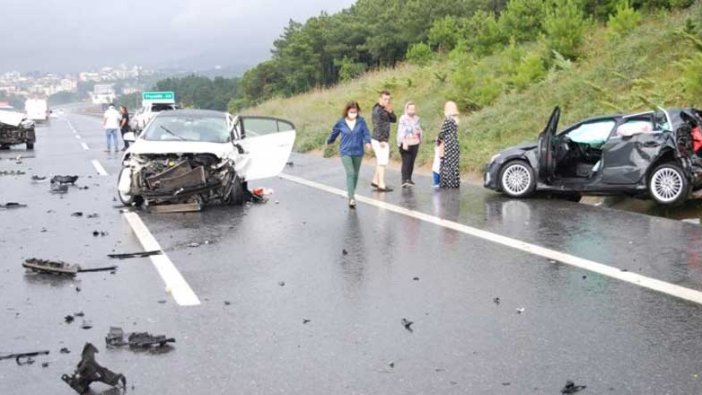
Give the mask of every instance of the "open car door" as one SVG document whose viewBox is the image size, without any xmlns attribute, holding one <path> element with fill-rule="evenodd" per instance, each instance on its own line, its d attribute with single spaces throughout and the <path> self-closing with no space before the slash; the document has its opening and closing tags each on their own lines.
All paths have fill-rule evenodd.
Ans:
<svg viewBox="0 0 702 395">
<path fill-rule="evenodd" d="M 288 121 L 269 117 L 247 116 L 237 116 L 234 121 L 234 137 L 233 141 L 236 146 L 240 147 L 235 165 L 236 172 L 243 180 L 248 181 L 273 177 L 280 174 L 288 160 L 294 144 L 296 133 L 294 125 Z"/>
<path fill-rule="evenodd" d="M 538 171 L 539 179 L 547 183 L 551 182 L 554 175 L 556 166 L 554 152 L 554 144 L 553 144 L 558 127 L 560 115 L 560 109 L 557 105 L 553 111 L 545 128 L 539 136 L 538 157 Z"/>
</svg>

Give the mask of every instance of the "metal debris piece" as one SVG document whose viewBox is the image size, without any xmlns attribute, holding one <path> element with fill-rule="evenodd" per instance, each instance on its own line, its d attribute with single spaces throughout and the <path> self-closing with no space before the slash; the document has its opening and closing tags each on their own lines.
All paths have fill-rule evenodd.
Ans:
<svg viewBox="0 0 702 395">
<path fill-rule="evenodd" d="M 11 170 L 7 171 L 0 171 L 0 176 L 8 176 L 23 175 L 27 174 L 23 171 L 17 170 Z"/>
<path fill-rule="evenodd" d="M 4 355 L 0 355 L 0 360 L 10 359 L 14 359 L 17 365 L 26 365 L 34 363 L 34 357 L 41 355 L 47 355 L 51 352 L 47 351 L 35 351 L 37 352 L 17 353 Z"/>
<path fill-rule="evenodd" d="M 75 276 L 77 273 L 90 272 L 113 271 L 117 269 L 117 266 L 100 267 L 83 269 L 79 265 L 71 264 L 61 261 L 53 261 L 34 258 L 29 258 L 21 265 L 29 270 L 43 273 L 47 273 L 60 275 Z"/>
<path fill-rule="evenodd" d="M 95 354 L 99 351 L 90 343 L 86 343 L 81 354 L 82 358 L 73 374 L 70 376 L 66 374 L 62 375 L 61 379 L 79 394 L 84 394 L 89 391 L 91 382 L 102 382 L 108 385 L 115 387 L 121 383 L 123 388 L 126 389 L 126 378 L 121 374 L 117 374 L 106 368 L 98 364 L 95 358 Z"/>
<path fill-rule="evenodd" d="M 152 256 L 157 255 L 161 255 L 163 251 L 159 250 L 152 250 L 154 251 L 149 251 L 130 253 L 108 254 L 108 258 L 119 259 L 140 258 Z"/>
<path fill-rule="evenodd" d="M 53 184 L 70 184 L 75 185 L 75 183 L 78 179 L 80 177 L 76 176 L 55 176 L 51 179 L 50 183 Z"/>
<path fill-rule="evenodd" d="M 175 338 L 168 338 L 164 335 L 152 335 L 146 332 L 136 332 L 129 334 L 126 342 L 124 339 L 124 331 L 119 327 L 111 327 L 105 339 L 108 346 L 115 347 L 128 346 L 132 349 L 140 349 L 161 348 L 165 346 L 169 343 L 175 343 Z"/>
<path fill-rule="evenodd" d="M 404 317 L 401 321 L 402 324 L 405 328 L 407 330 L 410 332 L 413 332 L 413 330 L 411 327 L 413 324 L 413 322 L 408 320 L 405 318 Z"/>
<path fill-rule="evenodd" d="M 561 391 L 562 394 L 572 394 L 576 393 L 585 389 L 587 387 L 584 385 L 575 385 L 573 381 L 569 380 L 567 380 L 566 384 L 562 390 Z"/>
<path fill-rule="evenodd" d="M 9 209 L 20 208 L 24 208 L 28 206 L 26 204 L 22 204 L 15 202 L 9 202 L 3 205 L 0 205 L 0 208 Z"/>
</svg>

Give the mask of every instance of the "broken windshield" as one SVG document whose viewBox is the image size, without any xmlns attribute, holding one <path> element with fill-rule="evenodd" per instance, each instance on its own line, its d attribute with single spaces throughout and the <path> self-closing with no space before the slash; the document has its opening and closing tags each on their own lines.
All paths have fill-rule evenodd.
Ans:
<svg viewBox="0 0 702 395">
<path fill-rule="evenodd" d="M 226 143 L 230 141 L 230 135 L 225 116 L 167 116 L 165 117 L 156 117 L 144 132 L 144 139 L 151 141 L 195 141 L 215 143 Z"/>
</svg>

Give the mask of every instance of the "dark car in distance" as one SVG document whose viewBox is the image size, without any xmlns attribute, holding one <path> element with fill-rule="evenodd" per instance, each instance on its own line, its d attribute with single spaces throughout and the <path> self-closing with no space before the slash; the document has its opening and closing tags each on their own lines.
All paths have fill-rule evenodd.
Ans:
<svg viewBox="0 0 702 395">
<path fill-rule="evenodd" d="M 694 191 L 702 187 L 702 167 L 693 149 L 693 129 L 697 132 L 702 124 L 702 112 L 693 108 L 658 109 L 641 113 L 593 117 L 574 124 L 558 132 L 558 126 L 561 110 L 556 106 L 536 143 L 528 143 L 506 149 L 492 157 L 485 170 L 483 186 L 515 198 L 527 197 L 539 190 L 578 196 L 585 194 L 599 195 L 622 194 L 635 197 L 652 198 L 658 203 L 664 205 L 677 205 L 688 199 Z"/>
</svg>

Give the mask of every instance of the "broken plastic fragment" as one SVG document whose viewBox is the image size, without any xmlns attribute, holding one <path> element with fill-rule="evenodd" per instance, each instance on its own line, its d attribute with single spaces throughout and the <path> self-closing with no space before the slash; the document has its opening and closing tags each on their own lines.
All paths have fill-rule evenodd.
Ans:
<svg viewBox="0 0 702 395">
<path fill-rule="evenodd" d="M 413 324 L 413 322 L 408 320 L 405 318 L 404 317 L 401 321 L 402 324 L 405 328 L 407 330 L 410 332 L 413 332 L 413 330 L 411 327 Z"/>
<path fill-rule="evenodd" d="M 75 184 L 75 183 L 79 177 L 77 176 L 55 176 L 50 180 L 51 184 Z"/>
<path fill-rule="evenodd" d="M 78 393 L 83 394 L 89 391 L 91 382 L 102 382 L 108 385 L 115 387 L 121 383 L 122 387 L 126 389 L 126 378 L 121 374 L 116 374 L 110 370 L 98 364 L 95 358 L 95 354 L 99 351 L 90 343 L 86 343 L 81 354 L 82 358 L 73 374 L 70 376 L 66 374 L 62 375 L 62 380 Z"/>
<path fill-rule="evenodd" d="M 584 385 L 575 385 L 573 381 L 569 380 L 566 383 L 566 384 L 562 390 L 561 391 L 562 394 L 573 394 L 585 389 L 587 387 Z"/>
</svg>

